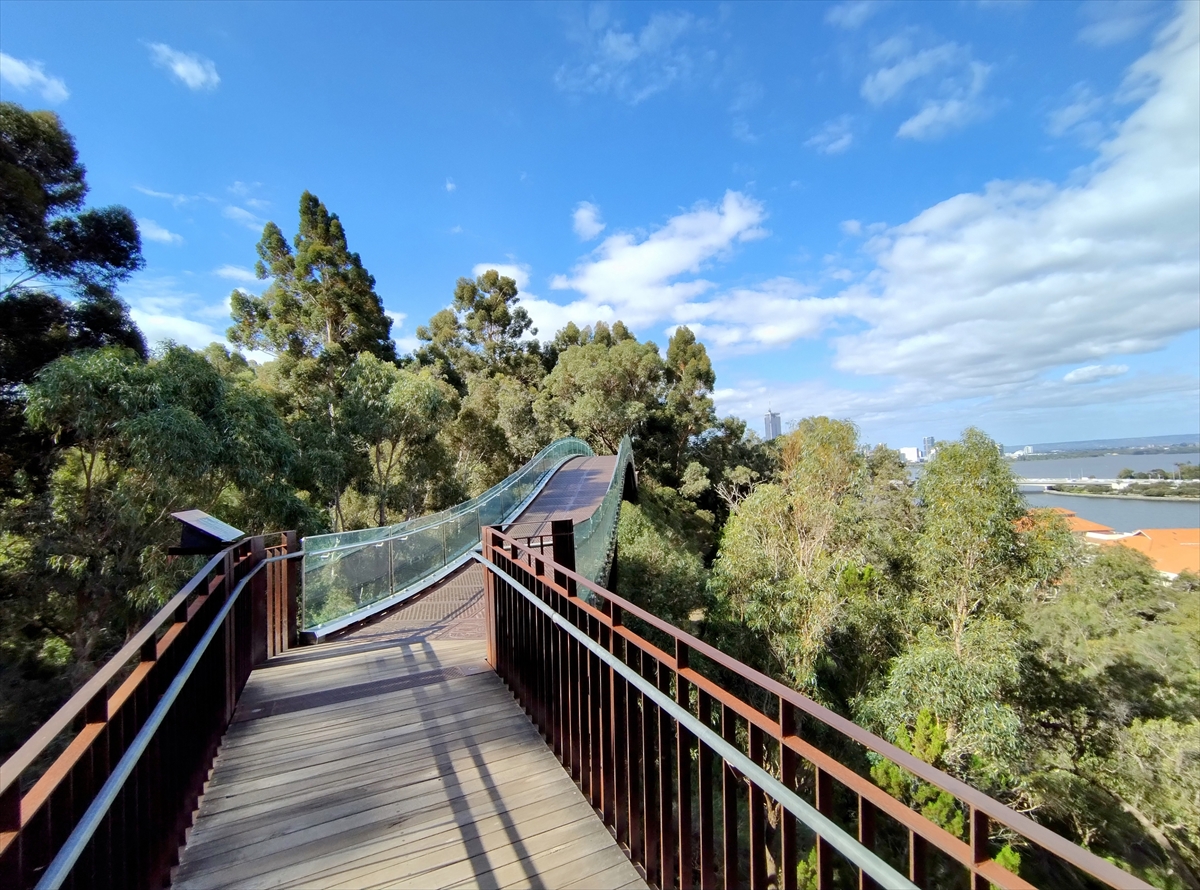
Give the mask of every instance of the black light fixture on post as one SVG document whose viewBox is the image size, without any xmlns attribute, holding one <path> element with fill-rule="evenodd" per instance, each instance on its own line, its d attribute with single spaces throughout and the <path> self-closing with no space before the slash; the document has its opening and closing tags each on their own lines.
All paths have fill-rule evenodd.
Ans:
<svg viewBox="0 0 1200 890">
<path fill-rule="evenodd" d="M 180 545 L 168 548 L 168 554 L 173 556 L 186 555 L 208 555 L 215 554 L 244 537 L 245 533 L 200 510 L 189 510 L 170 514 L 182 524 Z"/>
</svg>

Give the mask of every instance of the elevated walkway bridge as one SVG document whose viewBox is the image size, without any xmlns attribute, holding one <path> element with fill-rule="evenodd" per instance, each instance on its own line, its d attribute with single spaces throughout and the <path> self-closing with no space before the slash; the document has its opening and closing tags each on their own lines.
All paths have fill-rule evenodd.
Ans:
<svg viewBox="0 0 1200 890">
<path fill-rule="evenodd" d="M 605 589 L 616 560 L 616 520 L 621 499 L 637 496 L 629 441 L 613 456 L 596 456 L 579 440 L 559 440 L 494 489 L 450 511 L 390 527 L 300 540 L 292 533 L 247 539 L 223 550 L 24 746 L 0 767 L 0 887 L 115 887 L 740 887 L 794 889 L 810 874 L 820 890 L 841 887 L 1033 887 L 995 861 L 999 839 L 1044 849 L 1065 875 L 1121 889 L 1148 885 Z M 821 749 L 816 740 L 835 735 L 950 793 L 969 814 L 967 838 L 954 837 Z"/>
</svg>

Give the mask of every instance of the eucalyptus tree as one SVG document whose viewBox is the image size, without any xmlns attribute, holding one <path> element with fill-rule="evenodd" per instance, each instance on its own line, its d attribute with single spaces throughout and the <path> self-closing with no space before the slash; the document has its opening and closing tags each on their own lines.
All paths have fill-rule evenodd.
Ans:
<svg viewBox="0 0 1200 890">
<path fill-rule="evenodd" d="M 54 112 L 28 111 L 12 102 L 0 102 L 0 493 L 16 495 L 29 486 L 39 490 L 45 483 L 49 444 L 25 424 L 22 385 L 30 382 L 37 371 L 57 358 L 79 349 L 123 345 L 144 359 L 147 348 L 126 307 L 115 295 L 114 287 L 143 265 L 139 233 L 132 213 L 125 207 L 85 208 L 86 176 L 72 137 Z"/>
<path fill-rule="evenodd" d="M 0 102 L 0 264 L 5 278 L 0 284 L 0 296 L 7 296 L 26 288 L 44 289 L 62 286 L 81 291 L 93 286 L 108 290 L 143 266 L 139 231 L 132 213 L 125 207 L 86 208 L 82 206 L 88 190 L 84 166 L 79 160 L 74 140 L 53 111 L 28 111 L 13 102 Z"/>
<path fill-rule="evenodd" d="M 439 447 L 438 434 L 442 425 L 454 417 L 458 397 L 450 386 L 438 379 L 427 369 L 402 369 L 365 353 L 360 355 L 351 370 L 346 391 L 345 417 L 355 442 L 364 449 L 372 468 L 372 491 L 380 527 L 388 523 L 388 509 L 396 499 L 405 504 L 406 519 L 426 503 L 424 494 L 430 482 L 428 470 L 437 466 L 438 462 L 429 460 L 429 452 Z"/>
<path fill-rule="evenodd" d="M 395 361 L 395 348 L 390 336 L 391 323 L 375 290 L 375 282 L 357 253 L 350 251 L 342 221 L 315 196 L 306 191 L 300 197 L 298 233 L 290 246 L 277 224 L 268 221 L 257 247 L 256 275 L 271 282 L 258 297 L 236 289 L 230 297 L 234 323 L 227 335 L 233 343 L 277 356 L 263 377 L 300 448 L 299 483 L 329 506 L 336 528 L 342 523 L 341 497 L 346 488 L 368 470 L 354 448 L 351 430 L 343 429 L 341 403 L 350 369 L 361 352 L 385 361 Z"/>
<path fill-rule="evenodd" d="M 643 425 L 660 404 L 663 364 L 658 348 L 653 342 L 640 342 L 618 321 L 611 329 L 599 322 L 584 344 L 570 346 L 558 356 L 557 364 L 546 378 L 533 408 L 535 416 L 554 435 L 577 434 L 603 453 L 615 453 L 624 434 L 640 432 Z"/>
</svg>

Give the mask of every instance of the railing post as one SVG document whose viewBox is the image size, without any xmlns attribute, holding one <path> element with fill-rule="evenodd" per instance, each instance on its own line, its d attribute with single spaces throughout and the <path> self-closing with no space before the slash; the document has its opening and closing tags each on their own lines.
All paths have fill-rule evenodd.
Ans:
<svg viewBox="0 0 1200 890">
<path fill-rule="evenodd" d="M 487 662 L 493 670 L 497 670 L 497 646 L 495 592 L 495 577 L 491 569 L 494 558 L 494 530 L 491 526 L 483 530 L 482 535 L 484 563 L 483 567 L 484 573 L 485 628 L 487 645 Z"/>
<path fill-rule="evenodd" d="M 969 839 L 974 867 L 980 866 L 990 858 L 988 849 L 990 829 L 988 815 L 972 805 L 970 812 L 970 834 Z M 973 872 L 971 883 L 972 890 L 988 890 L 990 883 L 983 876 Z"/>
<path fill-rule="evenodd" d="M 288 648 L 296 647 L 299 643 L 300 613 L 300 584 L 303 558 L 284 561 L 284 574 L 286 586 L 286 616 L 287 626 L 286 639 Z M 289 531 L 284 534 L 286 553 L 296 553 L 301 550 L 298 532 Z"/>
<path fill-rule="evenodd" d="M 551 521 L 552 547 L 552 559 L 557 565 L 574 572 L 576 567 L 575 554 L 574 525 L 571 519 L 560 519 Z M 569 595 L 576 595 L 576 586 L 574 580 L 561 573 L 556 573 L 555 582 L 566 589 Z"/>
<path fill-rule="evenodd" d="M 286 620 L 281 616 L 272 614 L 269 601 L 271 592 L 268 586 L 266 572 L 259 572 L 250 583 L 250 608 L 251 666 L 258 666 L 274 653 L 273 625 L 275 621 Z M 266 550 L 264 538 L 259 536 L 250 540 L 251 555 L 250 568 L 257 566 L 265 557 Z"/>
</svg>

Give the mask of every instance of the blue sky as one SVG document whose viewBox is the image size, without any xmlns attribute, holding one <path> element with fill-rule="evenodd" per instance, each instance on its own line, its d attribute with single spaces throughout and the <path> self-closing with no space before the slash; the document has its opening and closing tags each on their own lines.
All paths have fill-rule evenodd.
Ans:
<svg viewBox="0 0 1200 890">
<path fill-rule="evenodd" d="M 121 290 L 147 336 L 200 346 L 223 337 L 232 288 L 261 289 L 250 271 L 264 220 L 293 235 L 299 194 L 308 188 L 339 214 L 394 320 L 396 342 L 410 350 L 416 326 L 449 303 L 456 278 L 493 265 L 514 274 L 543 337 L 567 321 L 625 320 L 638 335 L 664 345 L 675 324 L 692 325 L 715 357 L 718 409 L 760 422 L 769 405 L 789 423 L 816 412 L 855 420 L 866 440 L 906 445 L 978 424 L 1005 444 L 1198 431 L 1200 415 L 1200 4 L 991 2 L 787 4 L 74 4 L 2 2 L 0 96 L 60 113 L 87 164 L 92 203 L 129 205 L 142 223 L 147 268 Z"/>
</svg>

